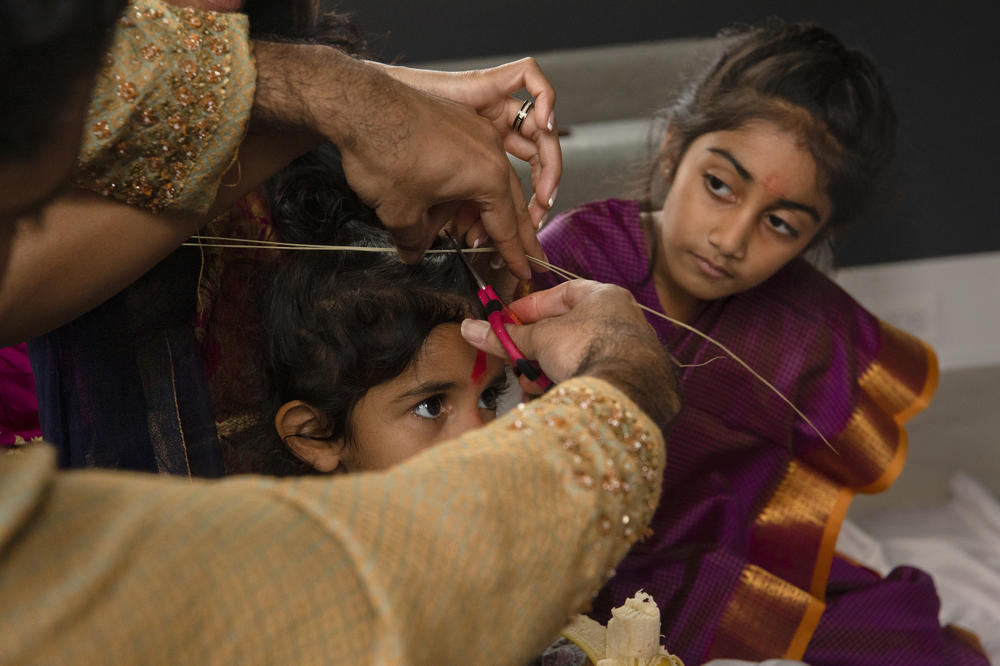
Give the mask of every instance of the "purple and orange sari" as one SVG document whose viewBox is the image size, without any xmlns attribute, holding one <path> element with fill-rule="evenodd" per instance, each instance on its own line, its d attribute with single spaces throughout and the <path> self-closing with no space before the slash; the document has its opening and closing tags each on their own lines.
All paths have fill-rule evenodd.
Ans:
<svg viewBox="0 0 1000 666">
<path fill-rule="evenodd" d="M 709 342 L 662 319 L 648 316 L 663 343 L 680 364 L 684 407 L 671 426 L 662 498 L 648 540 L 636 545 L 594 602 L 592 616 L 605 623 L 612 608 L 641 588 L 652 594 L 662 607 L 664 644 L 690 664 L 721 657 L 759 660 L 783 656 L 814 664 L 986 664 L 986 659 L 964 633 L 938 626 L 938 599 L 930 578 L 914 568 L 899 568 L 884 579 L 834 555 L 837 534 L 854 494 L 884 491 L 901 472 L 908 445 L 903 423 L 927 405 L 937 383 L 937 358 L 925 343 L 877 319 L 807 262 L 797 259 L 755 289 L 707 304 L 691 325 L 727 346 L 791 400 L 832 443 L 836 453 L 778 396 Z M 586 205 L 554 219 L 539 235 L 550 261 L 581 276 L 630 288 L 638 302 L 659 311 L 637 202 L 612 200 Z M 535 286 L 549 287 L 559 280 L 548 273 Z"/>
</svg>

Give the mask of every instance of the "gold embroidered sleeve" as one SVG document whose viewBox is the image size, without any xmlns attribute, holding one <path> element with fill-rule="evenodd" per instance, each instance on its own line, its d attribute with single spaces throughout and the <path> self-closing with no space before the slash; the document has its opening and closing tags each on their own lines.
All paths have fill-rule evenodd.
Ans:
<svg viewBox="0 0 1000 666">
<path fill-rule="evenodd" d="M 493 664 L 527 663 L 553 640 L 571 616 L 585 608 L 630 548 L 644 533 L 658 503 L 665 453 L 661 431 L 623 395 L 604 381 L 580 377 L 561 384 L 543 396 L 484 427 L 425 452 L 382 475 L 348 475 L 350 502 L 343 498 L 345 510 L 331 513 L 331 530 L 351 532 L 343 542 L 357 558 L 352 567 L 361 585 L 349 597 L 365 599 L 364 607 L 377 609 L 379 621 L 370 625 L 367 643 L 373 663 L 428 664 L 488 663 Z M 287 503 L 308 508 L 315 500 L 303 485 L 273 487 Z"/>
<path fill-rule="evenodd" d="M 484 427 L 422 453 L 386 472 L 280 480 L 250 477 L 211 482 L 97 471 L 55 475 L 53 450 L 25 450 L 18 458 L 0 462 L 0 548 L 0 663 L 198 663 L 523 664 L 542 651 L 597 590 L 646 527 L 658 503 L 664 454 L 661 431 L 622 393 L 597 379 L 574 379 Z"/>
<path fill-rule="evenodd" d="M 214 200 L 222 177 L 234 160 L 249 119 L 256 78 L 245 14 L 219 13 L 176 7 L 157 0 L 136 0 L 129 4 L 118 23 L 104 68 L 99 72 L 90 105 L 74 182 L 78 186 L 153 210 L 205 212 Z"/>
</svg>

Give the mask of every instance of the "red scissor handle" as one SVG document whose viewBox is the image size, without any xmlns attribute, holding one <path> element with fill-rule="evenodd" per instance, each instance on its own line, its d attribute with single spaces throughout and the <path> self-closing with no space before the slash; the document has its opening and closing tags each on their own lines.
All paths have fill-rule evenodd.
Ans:
<svg viewBox="0 0 1000 666">
<path fill-rule="evenodd" d="M 509 323 L 521 325 L 519 319 L 508 309 L 497 295 L 491 286 L 487 285 L 478 291 L 478 296 L 486 311 L 487 319 L 505 351 L 511 359 L 514 365 L 525 377 L 534 382 L 545 391 L 552 385 L 551 381 L 537 365 L 526 358 L 513 341 L 506 329 L 505 324 Z"/>
</svg>

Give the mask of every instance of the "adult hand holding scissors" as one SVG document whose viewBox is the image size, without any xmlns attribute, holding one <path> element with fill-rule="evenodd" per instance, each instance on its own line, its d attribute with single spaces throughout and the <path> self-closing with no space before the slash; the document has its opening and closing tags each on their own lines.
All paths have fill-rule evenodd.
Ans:
<svg viewBox="0 0 1000 666">
<path fill-rule="evenodd" d="M 528 279 L 531 273 L 526 254 L 543 257 L 519 180 L 506 155 L 503 138 L 496 125 L 471 107 L 413 87 L 387 75 L 383 66 L 355 60 L 336 50 L 318 45 L 255 42 L 258 78 L 253 114 L 256 121 L 308 129 L 334 143 L 341 152 L 344 171 L 352 188 L 371 206 L 394 237 L 401 256 L 408 261 L 417 261 L 446 222 L 458 216 L 456 228 L 462 234 L 479 219 L 513 273 Z M 500 98 L 497 108 L 509 106 L 511 100 L 493 84 L 454 86 L 455 90 L 478 90 L 475 99 Z M 556 181 L 561 164 L 548 169 L 548 180 Z"/>
<path fill-rule="evenodd" d="M 544 372 L 556 383 L 575 376 L 591 376 L 606 380 L 624 392 L 658 423 L 664 425 L 673 418 L 681 404 L 673 364 L 630 293 L 621 287 L 583 280 L 573 280 L 544 291 L 537 292 L 511 303 L 509 307 L 524 325 L 506 327 L 511 339 L 528 358 L 537 360 Z M 505 356 L 504 349 L 486 321 L 468 319 L 462 323 L 462 334 L 470 344 L 495 355 Z"/>
<path fill-rule="evenodd" d="M 489 120 L 502 137 L 505 151 L 530 164 L 534 193 L 529 203 L 529 213 L 536 229 L 555 201 L 562 168 L 562 159 L 555 117 L 555 91 L 533 57 L 523 59 L 486 69 L 463 72 L 447 72 L 381 65 L 390 76 L 429 93 L 470 106 L 481 116 Z M 532 99 L 527 101 L 512 95 L 524 88 Z"/>
</svg>

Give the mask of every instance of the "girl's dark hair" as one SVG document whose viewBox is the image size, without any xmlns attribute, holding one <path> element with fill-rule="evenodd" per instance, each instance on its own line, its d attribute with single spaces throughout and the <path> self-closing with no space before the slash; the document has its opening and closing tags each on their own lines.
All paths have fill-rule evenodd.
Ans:
<svg viewBox="0 0 1000 666">
<path fill-rule="evenodd" d="M 262 424 L 252 446 L 252 471 L 281 475 L 310 473 L 313 469 L 294 455 L 277 436 L 272 422 L 281 405 L 292 400 L 303 400 L 324 412 L 333 424 L 332 438 L 344 437 L 350 446 L 352 434 L 351 411 L 368 390 L 399 375 L 409 366 L 434 328 L 442 323 L 461 322 L 466 316 L 482 316 L 473 280 L 455 253 L 428 254 L 419 265 L 405 265 L 394 252 L 328 251 L 292 251 L 264 279 L 260 298 L 263 369 Z M 391 238 L 370 210 L 348 189 L 334 152 L 325 148 L 297 160 L 270 182 L 269 191 L 275 228 L 283 241 L 383 248 L 392 248 Z"/>
<path fill-rule="evenodd" d="M 62 112 L 75 87 L 96 73 L 112 33 L 113 24 L 125 8 L 126 0 L 0 0 L 0 79 L 5 85 L 4 102 L 0 110 L 0 160 L 24 159 L 30 157 L 51 138 L 58 114 Z"/>
<path fill-rule="evenodd" d="M 668 107 L 661 112 L 673 137 L 665 149 L 676 166 L 694 140 L 705 133 L 738 128 L 753 120 L 768 120 L 801 134 L 817 164 L 819 176 L 834 206 L 825 230 L 831 232 L 850 222 L 858 221 L 875 212 L 879 195 L 884 192 L 894 157 L 897 119 L 888 88 L 872 61 L 860 51 L 846 48 L 836 36 L 813 24 L 772 21 L 762 27 L 729 29 L 718 35 L 729 43 L 719 58 Z"/>
<path fill-rule="evenodd" d="M 353 12 L 326 11 L 319 0 L 292 0 L 285 2 L 275 2 L 271 0 L 246 0 L 243 11 L 247 14 L 251 36 L 258 39 L 319 43 L 335 47 L 354 57 L 366 55 L 367 46 L 361 28 Z"/>
</svg>

